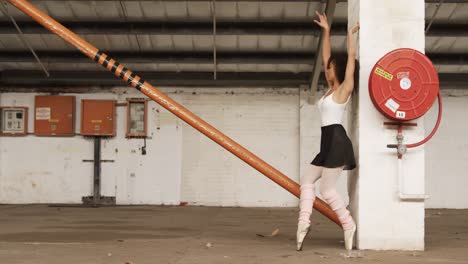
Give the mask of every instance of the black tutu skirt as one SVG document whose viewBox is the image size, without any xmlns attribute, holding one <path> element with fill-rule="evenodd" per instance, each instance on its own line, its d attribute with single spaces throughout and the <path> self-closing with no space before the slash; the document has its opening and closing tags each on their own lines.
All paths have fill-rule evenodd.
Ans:
<svg viewBox="0 0 468 264">
<path fill-rule="evenodd" d="M 334 124 L 330 125 L 321 127 L 321 140 L 320 151 L 318 155 L 314 158 L 311 164 L 328 168 L 335 168 L 339 167 L 344 166 L 344 170 L 350 170 L 355 169 L 356 165 L 353 148 L 351 141 L 347 135 L 344 127 L 340 124 Z"/>
</svg>

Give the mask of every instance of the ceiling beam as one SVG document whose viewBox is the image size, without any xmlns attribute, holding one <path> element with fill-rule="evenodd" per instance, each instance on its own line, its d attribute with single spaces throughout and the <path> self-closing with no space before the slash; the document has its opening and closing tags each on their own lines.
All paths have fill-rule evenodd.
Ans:
<svg viewBox="0 0 468 264">
<path fill-rule="evenodd" d="M 216 80 L 213 79 L 211 70 L 206 72 L 138 72 L 144 79 L 155 85 L 170 87 L 296 87 L 310 84 L 310 72 L 291 73 L 285 72 L 263 72 L 259 73 L 249 72 L 219 72 Z M 52 71 L 49 78 L 45 77 L 42 71 L 18 70 L 9 70 L 0 72 L 0 91 L 4 92 L 9 91 L 15 91 L 19 87 L 34 89 L 46 89 L 56 90 L 59 88 L 66 92 L 70 88 L 76 87 L 89 88 L 93 86 L 98 87 L 126 87 L 125 83 L 111 74 L 105 71 Z M 468 73 L 439 73 L 441 88 L 451 88 L 468 89 Z M 324 82 L 323 74 L 319 81 Z"/>
<path fill-rule="evenodd" d="M 444 23 L 442 24 L 435 21 L 431 26 L 429 31 L 426 34 L 426 36 L 437 37 L 468 37 L 468 24 L 466 23 L 452 23 L 446 24 Z M 425 29 L 426 27 L 427 29 L 427 23 L 426 25 Z"/>
<path fill-rule="evenodd" d="M 321 2 L 323 3 L 327 0 L 216 0 L 219 2 L 313 2 L 317 3 Z M 43 2 L 55 2 L 74 1 L 78 2 L 78 1 L 82 2 L 87 1 L 93 1 L 91 0 L 31 0 L 30 2 L 34 3 Z M 212 0 L 161 0 L 167 2 L 175 2 L 179 1 L 180 2 L 209 2 Z M 444 0 L 444 3 L 468 3 L 468 0 Z M 122 2 L 144 2 L 153 1 L 155 0 L 122 0 Z M 439 3 L 441 0 L 426 0 L 425 3 Z M 93 0 L 99 2 L 118 2 L 115 0 Z M 337 0 L 337 2 L 347 2 L 347 0 Z"/>
<path fill-rule="evenodd" d="M 218 2 L 317 2 L 315 3 L 325 2 L 325 0 L 215 0 Z M 34 3 L 41 2 L 54 2 L 75 1 L 81 1 L 79 2 L 87 1 L 91 1 L 93 0 L 31 0 L 30 2 Z M 166 2 L 210 2 L 213 0 L 161 0 L 159 1 Z M 122 0 L 122 2 L 146 2 L 153 1 L 155 0 Z M 119 1 L 113 0 L 95 0 L 93 1 L 99 2 L 117 2 Z M 347 2 L 347 0 L 336 0 L 339 2 Z"/>
<path fill-rule="evenodd" d="M 153 21 L 124 22 L 112 21 L 84 21 L 80 22 L 60 22 L 66 27 L 77 34 L 86 35 L 100 35 L 104 34 L 111 35 L 206 35 L 212 36 L 213 32 L 213 25 L 212 21 L 194 21 L 190 22 L 178 21 L 157 22 Z M 257 21 L 247 22 L 217 21 L 216 27 L 217 35 L 313 35 L 318 36 L 320 33 L 320 28 L 311 21 L 299 22 L 277 21 Z M 40 25 L 33 21 L 17 21 L 24 34 L 53 34 Z M 17 32 L 10 22 L 2 21 L 0 24 L 0 34 L 17 34 Z M 346 35 L 346 24 L 342 23 L 333 28 L 333 33 L 337 35 Z"/>
<path fill-rule="evenodd" d="M 201 51 L 151 51 L 143 52 L 113 51 L 105 52 L 114 58 L 123 63 L 169 63 L 192 64 L 209 64 L 213 62 L 213 52 L 209 51 L 199 52 Z M 235 51 L 227 52 L 221 52 L 217 51 L 217 63 L 230 64 L 240 64 L 244 63 L 261 64 L 312 64 L 315 53 L 309 52 L 263 52 L 259 51 L 253 52 L 239 52 Z M 45 62 L 52 63 L 95 63 L 78 51 L 37 51 L 38 56 Z M 0 62 L 33 62 L 33 57 L 29 52 L 25 51 L 12 51 L 14 50 L 4 51 L 0 50 Z"/>
<path fill-rule="evenodd" d="M 64 22 L 62 24 L 77 34 L 86 35 L 100 35 L 104 34 L 109 35 L 204 35 L 211 36 L 213 32 L 213 25 L 212 21 L 200 22 L 185 22 L 181 21 L 161 22 L 118 22 L 85 21 L 81 22 Z M 305 35 L 320 36 L 321 30 L 317 25 L 309 21 L 285 22 L 275 21 L 254 21 L 248 22 L 218 21 L 216 26 L 217 35 Z M 467 23 L 457 23 L 443 24 L 435 22 L 426 36 L 443 37 L 468 37 Z M 52 34 L 51 32 L 35 22 L 31 21 L 20 21 L 18 23 L 24 34 Z M 333 26 L 331 31 L 332 35 L 345 36 L 347 31 L 347 24 L 342 22 L 337 22 Z M 0 34 L 17 34 L 16 30 L 10 22 L 6 21 L 0 21 Z"/>
<path fill-rule="evenodd" d="M 443 2 L 444 4 L 447 3 L 468 3 L 468 0 L 444 0 Z M 425 0 L 425 3 L 438 3 L 436 4 L 440 3 L 440 0 Z"/>
<path fill-rule="evenodd" d="M 122 51 L 106 51 L 106 54 L 110 54 L 119 61 L 123 63 L 150 63 L 173 64 L 211 64 L 213 61 L 213 52 L 209 51 L 144 51 L 140 52 Z M 315 53 L 311 52 L 294 52 L 254 51 L 250 52 L 228 51 L 217 51 L 217 63 L 224 64 L 307 64 L 311 65 L 314 64 Z M 36 51 L 41 61 L 49 63 L 95 63 L 77 51 Z M 435 65 L 468 65 L 468 53 L 427 53 L 427 55 Z M 19 62 L 34 62 L 34 58 L 29 51 L 0 50 L 0 63 Z"/>
<path fill-rule="evenodd" d="M 433 64 L 438 66 L 445 65 L 460 65 L 460 66 L 464 65 L 468 65 L 468 54 L 466 53 L 426 53 L 426 54 L 431 60 Z"/>
<path fill-rule="evenodd" d="M 310 73 L 306 72 L 297 73 L 281 72 L 218 72 L 216 81 L 213 78 L 212 72 L 138 72 L 145 80 L 159 86 L 194 86 L 199 87 L 208 86 L 225 87 L 229 86 L 234 87 L 238 86 L 257 87 L 296 87 L 303 84 L 307 84 Z M 41 71 L 21 70 L 9 70 L 0 72 L 0 86 L 8 87 L 15 86 L 54 87 L 58 87 L 83 86 L 87 87 L 94 86 L 127 86 L 123 81 L 105 71 L 51 71 L 48 79 Z"/>
</svg>

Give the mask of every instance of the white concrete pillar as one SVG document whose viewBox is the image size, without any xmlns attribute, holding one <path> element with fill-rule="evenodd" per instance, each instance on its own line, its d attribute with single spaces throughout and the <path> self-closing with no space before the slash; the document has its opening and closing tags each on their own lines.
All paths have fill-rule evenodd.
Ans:
<svg viewBox="0 0 468 264">
<path fill-rule="evenodd" d="M 360 72 L 359 99 L 356 120 L 357 127 L 353 143 L 357 144 L 358 160 L 357 181 L 351 184 L 355 189 L 351 196 L 352 212 L 358 222 L 357 245 L 359 249 L 392 250 L 424 250 L 424 201 L 410 202 L 400 200 L 397 164 L 397 157 L 394 149 L 387 149 L 386 144 L 395 143 L 396 129 L 383 126 L 385 119 L 374 107 L 369 97 L 368 88 L 368 79 L 372 68 L 377 61 L 388 52 L 397 48 L 411 48 L 424 52 L 425 37 L 424 32 L 424 15 L 425 7 L 424 0 L 348 0 L 349 27 L 358 20 L 361 26 L 358 43 L 359 49 Z M 403 159 L 404 187 L 403 192 L 415 194 L 424 193 L 424 147 L 410 149 Z M 417 120 L 418 128 L 404 129 L 405 143 L 412 143 L 423 138 L 424 134 L 423 120 Z"/>
</svg>

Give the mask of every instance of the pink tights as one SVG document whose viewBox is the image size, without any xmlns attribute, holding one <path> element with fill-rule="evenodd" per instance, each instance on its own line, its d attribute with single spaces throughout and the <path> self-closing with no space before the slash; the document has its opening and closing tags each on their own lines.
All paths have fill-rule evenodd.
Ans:
<svg viewBox="0 0 468 264">
<path fill-rule="evenodd" d="M 315 200 L 315 184 L 317 180 L 321 178 L 320 191 L 321 194 L 326 203 L 335 211 L 341 223 L 344 230 L 350 230 L 355 224 L 353 219 L 346 207 L 342 199 L 338 193 L 335 185 L 341 174 L 343 167 L 335 168 L 326 168 L 313 165 L 309 165 L 306 170 L 300 181 L 301 185 L 299 222 L 304 223 L 310 223 L 310 217 L 312 213 L 313 204 Z"/>
</svg>

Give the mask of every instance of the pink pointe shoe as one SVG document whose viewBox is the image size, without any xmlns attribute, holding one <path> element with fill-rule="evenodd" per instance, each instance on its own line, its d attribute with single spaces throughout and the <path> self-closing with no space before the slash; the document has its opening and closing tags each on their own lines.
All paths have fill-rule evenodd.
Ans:
<svg viewBox="0 0 468 264">
<path fill-rule="evenodd" d="M 351 229 L 347 230 L 344 230 L 344 238 L 345 246 L 346 250 L 352 250 L 353 246 L 354 237 L 356 229 L 356 225 L 354 223 L 354 225 Z"/>
<path fill-rule="evenodd" d="M 301 251 L 302 250 L 303 242 L 310 230 L 310 224 L 303 223 L 299 223 L 298 225 L 297 234 L 297 251 Z"/>
</svg>

